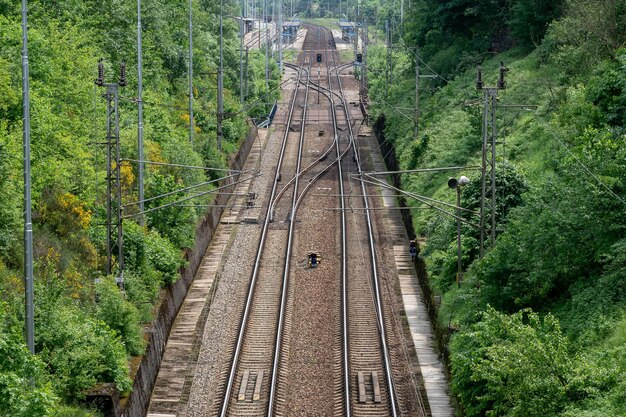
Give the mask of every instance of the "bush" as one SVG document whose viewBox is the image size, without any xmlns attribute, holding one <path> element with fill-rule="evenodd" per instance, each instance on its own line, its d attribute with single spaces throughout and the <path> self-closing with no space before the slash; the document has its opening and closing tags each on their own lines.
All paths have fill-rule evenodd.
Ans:
<svg viewBox="0 0 626 417">
<path fill-rule="evenodd" d="M 183 263 L 179 250 L 166 238 L 161 236 L 158 232 L 149 230 L 140 226 L 133 222 L 128 221 L 124 223 L 124 254 L 127 268 L 142 277 L 147 287 L 153 287 L 154 283 L 146 282 L 146 278 L 157 276 L 157 284 L 164 286 L 170 285 L 178 279 L 180 269 Z"/>
<path fill-rule="evenodd" d="M 543 318 L 527 309 L 511 315 L 500 313 L 489 307 L 480 316 L 478 322 L 461 331 L 451 342 L 452 353 L 451 360 L 454 390 L 459 397 L 467 417 L 489 416 L 526 417 L 544 417 L 555 416 L 564 408 L 568 398 L 568 384 L 572 376 L 573 365 L 567 351 L 567 343 L 561 332 L 558 320 L 550 315 Z"/>
<path fill-rule="evenodd" d="M 103 415 L 95 410 L 88 410 L 76 407 L 68 406 L 61 406 L 52 413 L 51 417 L 99 417 Z"/>
<path fill-rule="evenodd" d="M 140 325 L 139 314 L 136 307 L 124 298 L 124 294 L 120 290 L 112 277 L 107 277 L 96 285 L 96 291 L 98 299 L 96 313 L 97 317 L 105 323 L 119 336 L 127 352 L 132 355 L 138 355 L 143 353 L 144 344 L 142 336 L 142 328 Z"/>
<path fill-rule="evenodd" d="M 21 334 L 21 326 L 10 325 L 11 320 L 6 315 L 7 306 L 0 302 L 0 415 L 4 416 L 19 417 L 45 416 L 49 414 L 58 400 L 52 388 L 45 370 L 45 365 L 38 356 L 31 355 L 24 343 Z"/>
<path fill-rule="evenodd" d="M 78 399 L 83 398 L 86 391 L 99 382 L 114 382 L 119 392 L 128 392 L 131 387 L 125 349 L 120 337 L 102 321 L 92 317 L 76 306 L 59 302 L 45 307 L 40 307 L 36 312 L 37 349 L 53 377 L 53 388 L 61 397 Z"/>
</svg>

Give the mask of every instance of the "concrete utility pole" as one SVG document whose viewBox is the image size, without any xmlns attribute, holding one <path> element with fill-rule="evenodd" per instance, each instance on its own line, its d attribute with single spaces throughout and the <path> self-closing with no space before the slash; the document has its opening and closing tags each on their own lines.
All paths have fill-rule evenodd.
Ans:
<svg viewBox="0 0 626 417">
<path fill-rule="evenodd" d="M 245 10 L 246 0 L 242 0 L 242 10 L 240 24 L 240 72 L 239 89 L 240 87 L 239 93 L 240 103 L 243 104 L 244 100 L 243 86 L 244 68 L 244 64 L 243 57 L 244 49 L 245 23 L 244 18 L 245 20 Z"/>
<path fill-rule="evenodd" d="M 393 20 L 389 20 L 389 44 L 387 53 L 387 57 L 389 62 L 389 85 L 392 85 L 393 81 L 393 31 L 394 27 L 393 24 Z"/>
<path fill-rule="evenodd" d="M 354 25 L 353 36 L 354 40 L 353 53 L 353 62 L 357 63 L 356 62 L 357 60 L 357 50 L 358 46 L 359 32 L 357 22 L 355 19 Z M 353 71 L 355 72 L 355 77 L 357 77 L 357 71 Z"/>
<path fill-rule="evenodd" d="M 496 233 L 496 155 L 497 133 L 496 112 L 498 91 L 506 88 L 505 79 L 504 80 L 507 69 L 501 62 L 500 71 L 500 75 L 497 87 L 484 87 L 482 79 L 482 70 L 480 66 L 478 68 L 478 73 L 476 85 L 478 90 L 484 90 L 483 103 L 482 158 L 481 195 L 480 220 L 480 257 L 482 258 L 484 254 L 484 244 L 486 231 L 485 216 L 486 211 L 490 210 L 490 235 L 492 248 L 495 243 Z"/>
<path fill-rule="evenodd" d="M 386 71 L 386 80 L 387 82 L 385 88 L 385 97 L 387 98 L 389 94 L 389 88 L 391 81 L 391 44 L 392 42 L 391 37 L 390 22 L 387 18 L 385 25 L 386 32 L 387 48 Z"/>
<path fill-rule="evenodd" d="M 143 94 L 142 75 L 142 34 L 141 11 L 141 0 L 137 0 L 137 25 L 138 55 L 137 63 L 138 71 L 138 130 L 138 157 L 139 161 L 138 166 L 138 188 L 139 210 L 141 214 L 139 215 L 138 220 L 140 225 L 144 225 L 144 162 L 144 155 L 143 132 L 144 128 L 143 123 L 143 102 L 142 98 Z"/>
<path fill-rule="evenodd" d="M 416 78 L 415 83 L 415 105 L 414 126 L 415 132 L 414 130 L 415 139 L 418 140 L 419 138 L 419 96 L 420 82 L 420 78 L 436 78 L 436 75 L 430 75 L 420 74 L 420 67 L 419 48 L 416 47 L 415 58 L 416 58 L 415 71 Z"/>
<path fill-rule="evenodd" d="M 217 146 L 219 152 L 222 148 L 223 133 L 222 128 L 223 114 L 224 110 L 223 105 L 223 0 L 220 0 L 219 37 L 219 60 L 217 85 L 218 89 L 217 100 L 218 107 L 217 122 Z"/>
<path fill-rule="evenodd" d="M 264 0 L 264 13 L 263 20 L 265 23 L 265 76 L 266 90 L 269 91 L 269 59 L 270 45 L 269 26 L 267 21 L 268 19 L 268 0 Z"/>
<path fill-rule="evenodd" d="M 455 178 L 450 178 L 448 181 L 448 187 L 456 190 L 456 208 L 457 230 L 457 276 L 456 274 L 457 287 L 460 287 L 463 281 L 462 260 L 461 224 L 461 190 L 463 186 L 469 184 L 470 180 L 465 176 L 460 176 L 458 180 Z"/>
<path fill-rule="evenodd" d="M 28 43 L 27 0 L 22 0 L 22 87 L 23 109 L 23 146 L 24 186 L 24 274 L 25 300 L 25 329 L 26 343 L 32 355 L 35 351 L 34 346 L 34 284 L 33 261 L 33 249 L 31 187 L 30 150 L 30 117 L 29 76 Z"/>
<path fill-rule="evenodd" d="M 193 37 L 192 32 L 193 28 L 192 23 L 192 0 L 189 0 L 188 6 L 189 8 L 189 125 L 190 123 L 189 132 L 189 138 L 190 142 L 193 142 L 194 130 L 193 102 Z"/>
<path fill-rule="evenodd" d="M 460 209 L 461 205 L 461 185 L 456 185 L 456 203 L 457 207 L 456 211 L 457 219 L 457 274 L 456 276 L 457 286 L 459 289 L 463 280 L 462 273 L 462 251 L 461 228 L 461 223 L 460 219 L 462 214 Z"/>
<path fill-rule="evenodd" d="M 368 36 L 368 31 L 367 20 L 364 18 L 362 30 L 363 31 L 362 48 L 362 64 L 360 69 L 361 73 L 360 86 L 360 94 L 364 103 L 367 97 L 367 58 Z M 366 120 L 366 124 L 368 123 Z"/>
<path fill-rule="evenodd" d="M 416 140 L 418 139 L 419 129 L 419 81 L 420 73 L 419 54 L 419 50 L 416 46 L 416 53 L 415 74 L 416 78 L 415 83 L 416 86 L 415 91 L 415 108 L 414 135 Z"/>
<path fill-rule="evenodd" d="M 249 74 L 248 70 L 249 66 L 249 49 L 246 45 L 245 54 L 245 67 L 244 88 L 244 95 L 247 99 L 248 93 L 248 82 Z"/>
<path fill-rule="evenodd" d="M 279 53 L 278 56 L 279 72 L 282 77 L 283 65 L 283 46 L 282 48 L 283 42 L 283 0 L 278 0 L 279 7 L 278 14 L 278 25 L 277 29 L 278 43 L 278 49 Z"/>
<path fill-rule="evenodd" d="M 363 94 L 366 98 L 368 89 L 367 86 L 367 73 L 368 65 L 367 61 L 368 53 L 368 26 L 366 18 L 364 21 L 364 26 L 363 53 L 362 80 L 363 78 L 362 84 L 364 88 L 363 90 Z"/>
</svg>

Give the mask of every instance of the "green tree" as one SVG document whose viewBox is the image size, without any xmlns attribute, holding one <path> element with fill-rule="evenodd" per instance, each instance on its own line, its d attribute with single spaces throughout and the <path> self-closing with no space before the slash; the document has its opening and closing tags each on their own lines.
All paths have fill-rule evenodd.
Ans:
<svg viewBox="0 0 626 417">
<path fill-rule="evenodd" d="M 511 315 L 500 313 L 491 307 L 478 316 L 479 321 L 454 336 L 451 343 L 452 353 L 451 360 L 454 391 L 459 397 L 467 417 L 481 416 L 496 417 L 556 417 L 568 402 L 568 386 L 573 366 L 568 353 L 568 344 L 562 333 L 557 319 L 550 315 L 542 318 L 528 309 Z"/>
<path fill-rule="evenodd" d="M 512 35 L 517 39 L 519 43 L 528 48 L 537 46 L 541 43 L 550 23 L 555 19 L 561 16 L 563 9 L 564 0 L 511 0 L 511 15 L 508 22 Z"/>
<path fill-rule="evenodd" d="M 139 314 L 135 306 L 125 299 L 124 295 L 120 290 L 112 277 L 107 277 L 97 284 L 96 288 L 96 292 L 98 299 L 96 316 L 102 321 L 119 336 L 127 352 L 132 355 L 138 355 L 142 353 L 144 346 L 142 334 L 142 328 L 139 322 Z"/>
<path fill-rule="evenodd" d="M 46 416 L 50 414 L 58 400 L 53 390 L 45 370 L 45 365 L 38 356 L 31 355 L 24 343 L 21 334 L 21 329 L 12 322 L 12 318 L 6 314 L 9 312 L 6 303 L 0 302 L 0 415 L 18 417 Z"/>
<path fill-rule="evenodd" d="M 163 236 L 167 236 L 173 244 L 180 248 L 189 248 L 193 246 L 196 215 L 194 209 L 188 205 L 198 204 L 196 200 L 188 200 L 180 205 L 173 204 L 167 207 L 159 208 L 168 204 L 174 203 L 182 198 L 203 192 L 208 187 L 203 187 L 194 189 L 187 193 L 180 193 L 174 194 L 153 200 L 146 204 L 146 209 L 158 208 L 157 210 L 147 213 L 147 224 L 156 230 Z M 166 194 L 184 188 L 184 182 L 176 180 L 174 176 L 165 174 L 154 173 L 147 178 L 146 185 L 146 198 L 151 198 Z"/>
<path fill-rule="evenodd" d="M 84 311 L 74 305 L 57 302 L 37 307 L 36 316 L 36 348 L 53 377 L 53 385 L 55 392 L 66 399 L 79 399 L 84 397 L 85 391 L 92 387 L 98 382 L 113 382 L 121 392 L 128 392 L 131 387 L 125 349 L 120 337 L 103 322 L 90 316 Z"/>
</svg>

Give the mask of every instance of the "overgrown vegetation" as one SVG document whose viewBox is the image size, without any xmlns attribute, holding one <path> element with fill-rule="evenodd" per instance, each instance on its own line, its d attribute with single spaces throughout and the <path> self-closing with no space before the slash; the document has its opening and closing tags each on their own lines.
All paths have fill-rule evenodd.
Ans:
<svg viewBox="0 0 626 417">
<path fill-rule="evenodd" d="M 626 322 L 626 182 L 626 3 L 622 0 L 544 2 L 532 0 L 450 1 L 416 0 L 402 28 L 402 37 L 395 33 L 392 67 L 393 85 L 388 85 L 386 75 L 387 54 L 383 46 L 369 48 L 369 84 L 373 113 L 385 118 L 385 139 L 393 143 L 401 169 L 481 165 L 482 93 L 475 90 L 476 66 L 481 62 L 486 85 L 495 85 L 501 60 L 508 66 L 507 89 L 499 93 L 498 115 L 497 212 L 498 236 L 494 247 L 488 247 L 484 258 L 479 259 L 479 231 L 467 223 L 462 226 L 462 248 L 465 279 L 460 289 L 456 284 L 456 222 L 435 210 L 413 209 L 414 228 L 423 240 L 421 253 L 429 272 L 431 290 L 442 298 L 438 325 L 448 344 L 453 389 L 458 399 L 460 416 L 626 416 L 626 340 L 623 335 Z M 476 211 L 480 205 L 480 173 L 470 169 L 449 174 L 403 174 L 403 189 L 454 204 L 455 192 L 447 188 L 447 176 L 467 175 L 472 182 L 462 190 L 462 206 Z M 419 138 L 414 138 L 412 114 L 414 78 L 417 45 L 422 73 L 439 75 L 435 80 L 421 80 L 421 110 Z M 478 223 L 477 215 L 463 214 L 469 223 Z M 397 12 L 390 18 L 398 23 Z M 510 104 L 524 105 L 507 109 Z"/>
<path fill-rule="evenodd" d="M 120 62 L 126 61 L 129 85 L 121 89 L 120 108 L 122 158 L 137 160 L 137 50 L 136 2 L 104 1 L 29 1 L 29 53 L 31 88 L 32 164 L 36 318 L 36 356 L 29 356 L 23 342 L 22 173 L 21 32 L 20 2 L 0 0 L 0 209 L 0 397 L 0 416 L 89 416 L 94 412 L 75 407 L 96 383 L 110 382 L 124 394 L 130 391 L 129 357 L 144 353 L 143 328 L 151 321 L 160 290 L 175 283 L 185 262 L 184 253 L 194 245 L 195 226 L 212 200 L 211 194 L 146 214 L 146 226 L 140 226 L 135 216 L 124 221 L 125 293 L 120 292 L 112 277 L 105 276 L 105 152 L 97 143 L 105 140 L 105 105 L 101 89 L 94 85 L 98 58 L 104 58 L 107 83 L 116 81 Z M 248 100 L 244 108 L 239 102 L 239 46 L 237 21 L 224 19 L 225 111 L 223 153 L 216 150 L 216 71 L 218 63 L 218 3 L 203 0 L 193 1 L 194 37 L 194 142 L 189 142 L 188 85 L 188 11 L 186 2 L 146 0 L 142 2 L 143 38 L 145 159 L 153 162 L 223 168 L 248 131 L 246 117 L 267 113 L 267 103 L 277 99 L 278 70 L 272 61 L 270 86 L 266 86 L 262 53 L 250 51 Z M 221 178 L 224 172 L 195 170 L 159 165 L 146 165 L 146 199 L 146 209 L 151 209 L 214 189 L 216 182 L 161 198 L 157 196 Z M 137 200 L 137 166 L 125 161 L 121 167 L 123 201 L 127 204 Z M 238 3 L 224 2 L 226 16 L 238 14 Z M 124 208 L 125 215 L 138 215 L 137 205 Z"/>
</svg>

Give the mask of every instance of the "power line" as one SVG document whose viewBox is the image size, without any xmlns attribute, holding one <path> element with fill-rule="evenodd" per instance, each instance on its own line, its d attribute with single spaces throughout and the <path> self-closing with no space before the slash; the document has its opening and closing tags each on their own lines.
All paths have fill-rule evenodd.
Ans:
<svg viewBox="0 0 626 417">
<path fill-rule="evenodd" d="M 428 168 L 414 169 L 410 170 L 392 171 L 366 172 L 363 173 L 368 176 L 383 175 L 397 174 L 412 173 L 435 172 L 455 171 L 466 170 L 479 170 L 482 168 L 479 166 L 454 166 L 452 167 Z"/>
<path fill-rule="evenodd" d="M 404 194 L 410 196 L 424 200 L 430 202 L 443 205 L 452 208 L 459 210 L 465 211 L 478 216 L 478 213 L 470 209 L 465 208 L 442 201 L 407 191 L 403 191 Z M 390 185 L 382 179 L 376 178 L 366 174 L 367 177 L 375 181 L 376 182 L 368 182 L 373 184 L 379 184 L 385 186 Z M 367 182 L 369 181 L 365 180 L 363 181 Z"/>
<path fill-rule="evenodd" d="M 395 187 L 385 182 L 380 180 L 372 181 L 357 178 L 362 182 L 380 186 L 386 188 L 402 193 L 415 199 L 431 208 L 441 212 L 455 219 L 477 228 L 480 228 L 480 226 L 470 222 L 468 220 L 447 211 L 437 206 L 430 202 L 423 196 L 408 192 Z M 449 204 L 446 203 L 435 200 L 437 202 L 443 204 Z M 456 207 L 461 209 L 461 207 Z"/>
<path fill-rule="evenodd" d="M 400 39 L 402 46 L 404 50 L 409 52 L 415 56 L 416 60 L 419 60 L 421 63 L 438 77 L 445 81 L 446 83 L 450 83 L 450 81 L 445 78 L 438 73 L 425 61 L 413 50 L 415 49 L 410 48 L 405 44 L 404 40 L 401 36 Z"/>
<path fill-rule="evenodd" d="M 123 208 L 134 206 L 139 204 L 148 202 L 153 201 L 157 199 L 162 198 L 183 192 L 189 191 L 189 190 L 214 183 L 223 180 L 237 176 L 238 174 L 234 174 L 229 176 L 209 181 L 196 184 L 180 189 L 169 192 L 152 197 L 145 199 L 142 201 L 133 202 L 122 205 Z"/>
<path fill-rule="evenodd" d="M 122 216 L 122 219 L 126 219 L 131 218 L 161 209 L 177 205 L 182 202 L 186 201 L 206 195 L 236 184 L 240 182 L 249 180 L 255 177 L 253 176 L 246 178 L 227 184 L 208 191 L 203 192 L 184 198 L 180 200 L 169 203 L 156 207 L 145 210 L 142 212 Z"/>
<path fill-rule="evenodd" d="M 178 167 L 184 168 L 204 170 L 211 171 L 223 171 L 234 172 L 239 173 L 244 171 L 233 170 L 225 168 L 217 168 L 196 166 L 179 164 L 168 163 L 152 161 L 145 160 L 141 160 L 122 158 L 121 161 L 125 161 L 139 163 L 155 165 L 163 166 Z"/>
</svg>

